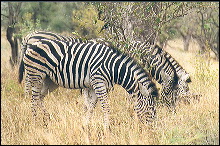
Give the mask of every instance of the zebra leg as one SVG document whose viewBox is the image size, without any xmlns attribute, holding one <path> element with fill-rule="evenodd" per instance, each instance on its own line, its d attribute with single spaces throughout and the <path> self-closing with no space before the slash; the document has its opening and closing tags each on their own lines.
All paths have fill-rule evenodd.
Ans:
<svg viewBox="0 0 220 146">
<path fill-rule="evenodd" d="M 34 78 L 30 81 L 32 81 L 31 84 L 32 98 L 31 97 L 32 107 L 32 112 L 35 119 L 36 121 L 37 115 L 37 109 L 39 108 L 40 102 L 41 101 L 40 98 L 40 92 L 42 87 L 42 83 L 40 81 L 39 82 L 37 78 L 38 77 Z"/>
<path fill-rule="evenodd" d="M 176 111 L 175 107 L 176 105 L 176 95 L 175 97 L 174 92 L 171 87 L 167 86 L 165 87 L 163 86 L 161 94 L 163 102 L 164 102 L 167 107 L 170 111 L 175 113 Z"/>
<path fill-rule="evenodd" d="M 93 78 L 91 79 L 91 83 L 96 95 L 99 100 L 101 104 L 102 110 L 104 114 L 104 131 L 106 131 L 110 130 L 109 123 L 109 119 L 110 107 L 108 101 L 107 90 L 106 86 L 104 82 L 101 78 L 103 77 L 101 76 L 97 76 L 96 80 L 95 78 Z"/>
<path fill-rule="evenodd" d="M 86 107 L 84 107 L 86 115 L 85 118 L 84 122 L 85 120 L 85 125 L 87 126 L 91 119 L 92 114 L 94 109 L 96 106 L 97 101 L 97 97 L 93 89 L 86 88 L 82 90 L 82 91 L 84 95 L 84 100 L 85 104 L 84 106 Z"/>
<path fill-rule="evenodd" d="M 84 137 L 85 135 L 86 144 L 91 144 L 90 141 L 90 137 L 91 135 L 89 122 L 91 121 L 91 117 L 94 109 L 96 106 L 97 101 L 97 97 L 93 89 L 87 88 L 83 88 L 85 89 L 81 89 L 82 94 L 84 95 L 84 106 L 85 114 L 83 122 L 83 128 L 85 132 Z"/>
<path fill-rule="evenodd" d="M 25 89 L 24 87 L 25 91 L 25 97 L 28 98 L 30 97 L 31 83 L 30 77 L 27 73 L 25 79 Z"/>
<path fill-rule="evenodd" d="M 49 117 L 49 113 L 47 112 L 43 102 L 43 100 L 45 96 L 46 95 L 42 95 L 41 92 L 43 90 L 45 83 L 44 85 L 44 80 L 42 80 L 42 77 L 38 76 L 34 76 L 34 78 L 33 76 L 31 80 L 32 92 L 32 109 L 33 115 L 35 119 L 35 123 L 37 120 L 37 110 L 42 111 L 44 115 L 43 114 L 43 118 L 44 126 L 47 126 L 48 124 Z"/>
<path fill-rule="evenodd" d="M 43 86 L 41 90 L 41 94 L 40 98 L 41 102 L 40 103 L 40 107 L 42 108 L 44 116 L 43 119 L 45 125 L 47 125 L 48 122 L 46 121 L 50 120 L 50 115 L 46 109 L 43 103 L 43 100 L 46 95 L 51 92 L 58 88 L 59 86 L 52 81 L 49 77 L 46 77 L 44 81 L 43 82 Z"/>
</svg>

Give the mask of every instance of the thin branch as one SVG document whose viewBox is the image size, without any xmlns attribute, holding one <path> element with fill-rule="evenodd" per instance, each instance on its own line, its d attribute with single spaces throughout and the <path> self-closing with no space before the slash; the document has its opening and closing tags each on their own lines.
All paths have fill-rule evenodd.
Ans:
<svg viewBox="0 0 220 146">
<path fill-rule="evenodd" d="M 16 8 L 16 16 L 18 16 L 21 11 L 20 12 L 21 8 L 22 2 L 19 2 Z"/>
<path fill-rule="evenodd" d="M 171 20 L 182 17 L 190 13 L 186 13 L 176 16 L 174 16 L 171 18 L 165 21 L 162 21 L 159 23 L 164 24 L 171 21 Z"/>
<path fill-rule="evenodd" d="M 3 16 L 7 18 L 8 18 L 10 17 L 4 14 L 0 14 Z"/>
</svg>

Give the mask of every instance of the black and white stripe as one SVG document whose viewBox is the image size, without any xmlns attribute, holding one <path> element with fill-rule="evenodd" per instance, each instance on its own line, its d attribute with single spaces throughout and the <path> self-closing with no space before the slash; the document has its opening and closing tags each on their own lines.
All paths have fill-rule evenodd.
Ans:
<svg viewBox="0 0 220 146">
<path fill-rule="evenodd" d="M 108 115 L 110 108 L 109 108 L 107 92 L 109 88 L 113 87 L 115 83 L 118 84 L 125 88 L 130 95 L 131 93 L 134 100 L 134 108 L 138 116 L 143 123 L 146 123 L 154 118 L 156 112 L 154 99 L 158 94 L 156 87 L 149 76 L 146 71 L 142 68 L 129 57 L 119 52 L 117 49 L 111 48 L 102 44 L 93 42 L 85 43 L 80 43 L 57 40 L 43 39 L 28 45 L 21 63 L 19 71 L 20 81 L 21 83 L 23 74 L 25 71 L 26 81 L 26 86 L 30 87 L 32 92 L 33 108 L 34 115 L 36 115 L 36 107 L 42 107 L 46 115 L 47 113 L 41 101 L 48 91 L 52 91 L 59 86 L 74 89 L 85 89 L 86 100 L 87 114 L 91 115 L 92 111 L 95 106 L 98 99 L 101 103 L 104 115 L 105 126 L 109 125 Z"/>
<path fill-rule="evenodd" d="M 26 50 L 28 45 L 40 40 L 43 39 L 59 40 L 66 41 L 78 42 L 79 43 L 84 41 L 80 38 L 77 38 L 73 36 L 65 36 L 55 33 L 47 31 L 34 31 L 34 32 L 27 34 L 23 39 L 21 43 L 21 60 L 23 57 L 23 55 Z"/>
<path fill-rule="evenodd" d="M 53 32 L 45 31 L 34 31 L 34 32 L 27 34 L 23 39 L 21 43 L 21 47 L 20 62 L 21 63 L 21 61 L 25 52 L 27 49 L 28 45 L 30 45 L 42 39 L 60 40 L 63 41 L 70 41 L 80 43 L 84 41 L 80 38 L 77 38 L 73 36 L 66 36 L 58 34 Z M 26 84 L 25 89 L 26 95 L 28 95 L 30 88 L 29 82 L 28 81 L 24 83 Z M 54 87 L 56 87 L 56 83 L 55 85 L 52 81 L 51 83 L 49 78 L 46 79 L 49 81 L 49 88 L 52 88 L 49 90 L 53 90 Z M 21 81 L 23 76 L 21 76 L 23 75 L 19 76 L 19 81 Z M 26 80 L 29 80 L 28 77 L 29 76 L 26 76 Z M 19 65 L 21 66 L 23 65 Z"/>
</svg>

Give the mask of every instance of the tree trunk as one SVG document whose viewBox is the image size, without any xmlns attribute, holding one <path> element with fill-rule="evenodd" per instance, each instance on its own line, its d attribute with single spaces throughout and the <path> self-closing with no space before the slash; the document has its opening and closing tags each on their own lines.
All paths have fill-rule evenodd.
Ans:
<svg viewBox="0 0 220 146">
<path fill-rule="evenodd" d="M 14 35 L 16 32 L 15 24 L 17 23 L 18 19 L 19 12 L 21 7 L 21 3 L 18 3 L 16 8 L 13 8 L 13 6 L 11 2 L 8 2 L 8 6 L 9 14 L 8 19 L 9 17 L 9 22 L 6 32 L 6 36 L 8 41 L 9 41 L 11 48 L 11 55 L 10 62 L 13 68 L 18 62 L 18 37 L 17 39 Z"/>
<path fill-rule="evenodd" d="M 184 46 L 184 51 L 188 51 L 189 49 L 189 44 L 191 37 L 192 36 L 188 34 L 183 38 Z"/>
<path fill-rule="evenodd" d="M 203 41 L 201 36 L 193 35 L 192 34 L 193 37 L 197 42 L 200 47 L 200 53 L 203 54 L 205 53 L 206 47 L 204 41 Z"/>
<path fill-rule="evenodd" d="M 183 37 L 184 47 L 184 51 L 188 51 L 189 49 L 189 45 L 192 35 L 192 31 L 189 27 L 186 34 L 187 35 L 182 35 Z"/>
<path fill-rule="evenodd" d="M 122 37 L 126 39 L 123 41 L 130 42 L 134 40 L 133 37 L 133 23 L 132 23 L 130 14 L 132 13 L 132 4 L 127 5 L 123 4 L 122 6 L 126 9 L 126 13 L 121 14 L 123 15 L 123 20 L 122 27 L 123 31 L 122 29 L 124 36 Z"/>
<path fill-rule="evenodd" d="M 12 55 L 10 59 L 10 62 L 11 64 L 13 68 L 15 64 L 16 65 L 18 61 L 18 44 L 17 39 L 13 39 L 14 30 L 15 28 L 8 26 L 7 28 L 7 32 L 6 37 L 7 35 L 7 40 L 9 41 L 11 48 L 11 55 Z"/>
</svg>

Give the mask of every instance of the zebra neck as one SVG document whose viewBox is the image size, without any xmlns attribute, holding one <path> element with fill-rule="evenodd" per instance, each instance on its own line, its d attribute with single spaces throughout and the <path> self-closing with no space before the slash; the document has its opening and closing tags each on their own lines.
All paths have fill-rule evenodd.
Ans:
<svg viewBox="0 0 220 146">
<path fill-rule="evenodd" d="M 131 70 L 134 70 L 135 65 L 133 61 L 130 57 L 123 55 L 121 55 L 117 57 L 112 59 L 114 62 L 110 67 L 112 70 L 113 79 L 114 83 L 121 85 L 123 88 L 129 92 L 130 92 L 129 89 L 132 84 L 133 81 L 134 83 L 134 72 Z"/>
<path fill-rule="evenodd" d="M 115 77 L 115 83 L 120 85 L 130 94 L 135 95 L 139 94 L 138 91 L 138 83 L 142 83 L 146 81 L 147 77 L 145 70 L 139 67 L 139 65 L 129 57 L 126 57 L 120 60 L 120 64 L 117 65 L 119 66 L 114 69 L 117 69 L 117 73 Z"/>
</svg>

